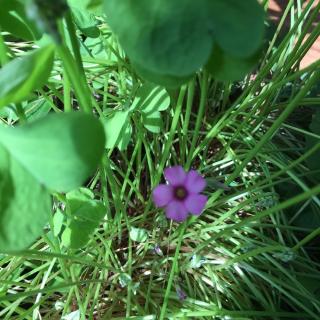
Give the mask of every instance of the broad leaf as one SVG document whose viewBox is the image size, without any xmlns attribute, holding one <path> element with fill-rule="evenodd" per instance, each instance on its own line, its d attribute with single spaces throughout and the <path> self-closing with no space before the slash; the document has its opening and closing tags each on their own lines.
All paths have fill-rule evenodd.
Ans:
<svg viewBox="0 0 320 320">
<path fill-rule="evenodd" d="M 138 109 L 147 114 L 152 113 L 156 111 L 163 111 L 167 109 L 170 105 L 170 96 L 164 88 L 149 83 L 145 83 L 136 92 L 134 100 L 130 109 Z"/>
<path fill-rule="evenodd" d="M 148 237 L 148 233 L 147 230 L 140 228 L 131 227 L 129 235 L 130 235 L 131 240 L 142 243 L 147 241 Z"/>
<path fill-rule="evenodd" d="M 59 235 L 62 229 L 63 224 L 65 217 L 65 215 L 61 211 L 59 208 L 55 213 L 53 217 L 53 234 L 56 238 Z"/>
<path fill-rule="evenodd" d="M 240 1 L 236 0 L 182 0 L 178 1 L 164 0 L 149 1 L 145 0 L 124 0 L 120 2 L 116 0 L 104 0 L 104 8 L 107 15 L 107 22 L 115 33 L 138 73 L 141 77 L 149 81 L 169 87 L 176 87 L 183 83 L 204 65 L 208 62 L 214 44 L 218 44 L 226 54 L 239 59 L 246 59 L 254 55 L 262 43 L 264 31 L 264 12 L 259 3 L 255 0 Z M 239 76 L 231 74 L 230 79 Z"/>
<path fill-rule="evenodd" d="M 77 112 L 78 113 L 60 114 L 53 114 L 44 118 L 22 126 L 14 128 L 10 128 L 0 127 L 0 142 L 16 160 L 20 162 L 40 183 L 51 189 L 61 192 L 65 192 L 81 186 L 89 176 L 93 173 L 101 159 L 103 153 L 105 142 L 105 137 L 103 127 L 97 119 L 90 115 Z"/>
<path fill-rule="evenodd" d="M 157 84 L 163 86 L 167 88 L 173 89 L 177 88 L 186 83 L 191 79 L 193 75 L 191 75 L 180 77 L 172 75 L 157 73 L 149 70 L 144 67 L 133 61 L 131 61 L 134 68 L 138 75 L 143 79 L 152 83 Z"/>
<path fill-rule="evenodd" d="M 142 113 L 142 118 L 143 124 L 147 130 L 148 129 L 150 132 L 155 133 L 160 133 L 162 128 L 163 128 L 163 121 L 162 121 L 160 112 L 156 111 L 155 112 L 146 114 L 144 113 Z"/>
<path fill-rule="evenodd" d="M 48 221 L 51 209 L 51 201 L 50 196 L 46 188 L 39 183 L 25 168 L 0 145 L 0 251 L 21 250 L 28 246 L 38 237 L 42 234 L 43 228 Z"/>
<path fill-rule="evenodd" d="M 149 83 L 144 83 L 137 91 L 133 102 L 129 110 L 137 110 L 141 111 L 143 124 L 148 130 L 154 133 L 159 133 L 163 127 L 163 123 L 161 117 L 160 111 L 166 110 L 170 105 L 170 97 L 167 91 L 163 88 Z"/>
<path fill-rule="evenodd" d="M 117 111 L 109 118 L 104 119 L 104 126 L 106 138 L 106 148 L 111 149 L 117 146 L 121 150 L 126 149 L 131 138 L 132 128 L 130 122 L 130 117 L 129 110 L 121 111 Z"/>
<path fill-rule="evenodd" d="M 97 21 L 94 16 L 94 15 L 88 12 L 84 9 L 75 7 L 71 7 L 72 13 L 76 24 L 83 34 L 88 37 L 95 38 L 99 37 L 100 33 L 100 31 L 98 27 L 97 26 Z"/>
<path fill-rule="evenodd" d="M 68 226 L 64 231 L 62 235 L 62 241 L 65 246 L 74 249 L 78 249 L 84 246 L 88 241 L 90 236 L 99 225 L 106 212 L 106 209 L 102 202 L 96 200 L 92 200 L 91 197 L 82 192 L 76 191 L 67 194 L 67 204 L 69 208 L 71 215 L 69 219 Z"/>
<path fill-rule="evenodd" d="M 104 0 L 104 8 L 107 15 L 107 21 L 113 30 L 118 36 L 121 44 L 130 58 L 134 61 L 152 72 L 170 76 L 187 76 L 195 72 L 208 60 L 212 46 L 212 37 L 208 31 L 206 0 L 181 0 L 177 1 L 167 0 L 138 0 L 134 1 L 128 0 Z"/>
<path fill-rule="evenodd" d="M 243 1 L 235 0 L 206 0 L 206 4 L 211 34 L 212 34 L 213 38 L 224 51 L 230 55 L 240 58 L 246 58 L 251 56 L 258 50 L 262 43 L 264 32 L 264 12 L 262 7 L 257 0 L 247 0 Z"/>
<path fill-rule="evenodd" d="M 0 25 L 1 29 L 7 31 L 18 38 L 20 38 L 29 41 L 38 39 L 42 36 L 38 31 L 34 23 L 26 16 L 23 4 L 16 0 L 0 0 Z"/>
<path fill-rule="evenodd" d="M 53 65 L 54 51 L 54 46 L 46 46 L 20 58 L 16 58 L 4 66 L 0 70 L 0 108 L 11 103 L 16 103 L 27 99 L 31 92 L 42 87 L 46 82 L 50 74 Z"/>
<path fill-rule="evenodd" d="M 260 55 L 260 51 L 252 56 L 245 58 L 240 58 L 234 57 L 224 52 L 217 46 L 215 46 L 209 61 L 206 66 L 207 70 L 218 80 L 225 81 L 231 81 L 240 80 L 253 69 L 259 60 Z"/>
</svg>

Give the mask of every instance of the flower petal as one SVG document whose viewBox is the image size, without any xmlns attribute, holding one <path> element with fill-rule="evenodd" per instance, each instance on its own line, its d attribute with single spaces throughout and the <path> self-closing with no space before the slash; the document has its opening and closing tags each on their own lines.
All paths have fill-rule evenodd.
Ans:
<svg viewBox="0 0 320 320">
<path fill-rule="evenodd" d="M 185 182 L 185 186 L 189 192 L 190 193 L 199 193 L 203 191 L 206 186 L 206 182 L 204 178 L 196 171 L 194 170 L 192 170 L 187 173 L 187 177 Z"/>
<path fill-rule="evenodd" d="M 167 205 L 166 210 L 166 214 L 167 218 L 171 219 L 175 221 L 180 222 L 184 221 L 187 217 L 188 216 L 188 212 L 186 208 L 183 203 L 184 202 L 176 201 L 172 201 Z"/>
<path fill-rule="evenodd" d="M 167 205 L 173 198 L 173 188 L 169 185 L 164 184 L 160 184 L 154 189 L 152 193 L 153 199 L 154 202 L 157 207 L 162 207 Z"/>
<path fill-rule="evenodd" d="M 204 208 L 208 200 L 207 196 L 196 194 L 191 194 L 184 200 L 184 204 L 186 208 L 188 211 L 189 212 L 195 215 L 200 215 Z"/>
<path fill-rule="evenodd" d="M 174 186 L 183 185 L 186 179 L 187 174 L 186 173 L 182 167 L 183 166 L 174 166 L 172 167 L 167 168 L 164 170 L 164 174 L 166 179 L 170 184 Z"/>
</svg>

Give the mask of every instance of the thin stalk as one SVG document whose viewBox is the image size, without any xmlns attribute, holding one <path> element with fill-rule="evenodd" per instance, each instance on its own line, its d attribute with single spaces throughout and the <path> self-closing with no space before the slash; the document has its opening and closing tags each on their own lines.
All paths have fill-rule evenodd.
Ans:
<svg viewBox="0 0 320 320">
<path fill-rule="evenodd" d="M 190 167 L 193 159 L 193 155 L 199 135 L 200 130 L 203 119 L 204 114 L 207 101 L 208 83 L 209 79 L 208 74 L 204 71 L 203 76 L 201 82 L 201 86 L 200 91 L 201 89 L 200 101 L 199 110 L 197 116 L 194 133 L 193 132 L 193 137 L 186 165 L 185 164 L 185 168 L 187 171 Z"/>
</svg>

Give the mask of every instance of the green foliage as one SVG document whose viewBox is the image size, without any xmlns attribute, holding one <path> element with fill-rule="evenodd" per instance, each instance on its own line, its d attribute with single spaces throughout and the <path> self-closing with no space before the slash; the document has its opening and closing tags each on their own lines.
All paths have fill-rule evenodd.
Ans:
<svg viewBox="0 0 320 320">
<path fill-rule="evenodd" d="M 19 38 L 30 41 L 32 40 L 39 39 L 41 35 L 35 25 L 27 16 L 24 9 L 24 5 L 17 0 L 1 0 L 0 3 L 1 10 L 0 11 L 0 25 L 1 29 L 7 31 L 16 37 Z"/>
<path fill-rule="evenodd" d="M 48 222 L 51 209 L 51 202 L 49 194 L 45 187 L 38 182 L 23 166 L 0 144 L 0 251 L 6 251 L 23 249 L 28 246 L 38 237 L 42 234 L 44 225 Z"/>
<path fill-rule="evenodd" d="M 310 169 L 313 170 L 320 170 L 320 152 L 319 150 L 316 152 L 307 159 L 307 163 Z M 318 110 L 314 113 L 312 121 L 310 127 L 311 132 L 319 137 L 320 135 L 320 111 Z M 313 136 L 307 135 L 306 138 L 306 151 L 310 149 L 315 145 L 320 143 L 320 139 L 317 138 Z M 320 179 L 320 172 L 315 173 L 315 179 L 319 181 Z"/>
<path fill-rule="evenodd" d="M 318 319 L 320 310 L 319 295 L 319 217 L 320 209 L 317 158 L 306 156 L 319 145 L 318 114 L 303 127 L 291 122 L 292 111 L 319 105 L 319 95 L 311 90 L 319 78 L 319 62 L 303 71 L 297 71 L 297 65 L 320 29 L 309 9 L 301 9 L 301 1 L 290 1 L 286 12 L 293 12 L 290 28 L 276 50 L 273 46 L 282 30 L 277 30 L 255 75 L 237 83 L 229 83 L 252 70 L 259 59 L 263 13 L 256 1 L 217 0 L 179 1 L 157 0 L 153 1 L 71 0 L 84 21 L 77 22 L 75 13 L 66 15 L 66 21 L 57 21 L 64 16 L 63 1 L 32 0 L 48 13 L 37 16 L 37 23 L 49 27 L 61 41 L 56 48 L 57 55 L 48 85 L 35 95 L 30 94 L 19 103 L 3 107 L 0 116 L 0 319 L 62 319 L 66 318 L 139 319 Z M 166 219 L 163 210 L 153 207 L 151 191 L 161 180 L 164 167 L 178 164 L 197 170 L 207 179 L 205 192 L 209 199 L 206 209 L 198 218 L 179 225 Z M 114 19 L 128 28 L 127 41 L 143 24 L 148 32 L 140 38 L 150 40 L 147 46 L 150 56 L 146 59 L 138 36 L 136 62 L 128 51 L 129 61 L 121 46 L 107 24 L 99 23 L 99 38 L 88 38 L 97 31 L 89 13 L 99 12 L 101 2 L 120 8 L 130 4 L 132 11 L 114 11 Z M 14 53 L 27 53 L 34 43 L 19 41 L 5 30 L 0 37 L 0 60 L 4 65 Z M 204 46 L 196 46 L 208 37 L 210 49 L 205 60 L 200 63 Z M 194 31 L 205 29 L 207 33 L 196 35 L 191 26 L 182 29 L 189 21 L 195 25 Z M 187 86 L 170 91 L 171 102 L 165 87 L 178 87 L 186 82 Z M 135 24 L 127 26 L 127 14 L 133 15 Z M 135 72 L 143 78 L 162 86 L 141 82 Z M 311 38 L 305 41 L 310 25 L 314 25 Z M 78 108 L 84 108 L 88 115 L 80 113 Z M 58 36 L 58 25 L 65 35 Z M 153 39 L 157 50 L 154 61 Z M 100 157 L 102 162 L 94 175 Z M 183 45 L 191 50 L 182 52 Z M 184 8 L 187 3 L 193 10 Z M 107 136 L 105 142 L 103 125 Z M 1 251 L 18 250 L 13 253 Z"/>
<path fill-rule="evenodd" d="M 48 188 L 56 191 L 63 192 L 71 190 L 81 185 L 94 171 L 101 159 L 105 143 L 105 138 L 103 128 L 99 121 L 92 116 L 79 113 L 61 114 L 54 114 L 33 122 L 16 128 L 8 128 L 0 127 L 0 142 L 16 160 L 20 162 L 39 182 Z"/>
<path fill-rule="evenodd" d="M 111 149 L 117 146 L 121 150 L 126 149 L 130 140 L 132 131 L 132 127 L 130 121 L 129 110 L 120 110 L 115 112 L 110 118 L 104 119 L 104 126 L 106 138 L 106 143 L 105 148 Z"/>
<path fill-rule="evenodd" d="M 11 103 L 17 103 L 27 99 L 31 92 L 42 87 L 46 82 L 51 72 L 53 63 L 54 53 L 54 47 L 50 45 L 36 50 L 31 53 L 20 58 L 16 58 L 8 63 L 0 69 L 0 108 L 6 106 Z"/>
<path fill-rule="evenodd" d="M 231 0 L 202 0 L 198 1 L 184 0 L 178 2 L 169 0 L 155 1 L 151 2 L 146 0 L 129 1 L 104 0 L 104 6 L 107 16 L 107 20 L 114 32 L 118 35 L 120 42 L 140 75 L 150 81 L 170 87 L 178 86 L 182 82 L 208 62 L 213 46 L 217 44 L 225 51 L 224 64 L 236 66 L 240 59 L 245 61 L 255 54 L 261 45 L 263 39 L 264 27 L 263 23 L 264 17 L 263 10 L 256 0 L 242 2 Z M 256 61 L 250 61 L 250 68 L 242 67 L 237 70 L 236 78 L 244 76 Z M 226 73 L 225 78 L 234 81 L 235 75 Z M 209 70 L 214 69 L 211 65 L 220 63 L 211 59 Z"/>
<path fill-rule="evenodd" d="M 0 235 L 0 250 L 17 250 L 25 248 L 41 234 L 44 226 L 48 221 L 51 208 L 48 188 L 58 191 L 68 191 L 81 185 L 93 172 L 101 158 L 105 141 L 103 129 L 99 121 L 88 115 L 77 113 L 70 114 L 55 114 L 26 125 L 15 128 L 0 127 L 0 174 L 1 178 L 0 191 L 0 218 L 1 222 Z M 103 209 L 100 204 L 90 201 L 88 212 L 95 218 L 99 218 Z M 55 236 L 60 232 L 62 224 L 62 216 L 56 213 L 54 221 L 55 228 L 54 232 Z M 84 223 L 77 222 L 69 225 L 73 235 L 75 227 L 82 227 Z M 92 224 L 86 223 L 88 232 L 93 228 Z M 78 210 L 77 216 L 84 213 Z M 70 245 L 75 246 L 73 239 Z"/>
<path fill-rule="evenodd" d="M 206 5 L 208 13 L 208 17 L 210 26 L 210 32 L 218 46 L 227 54 L 239 58 L 247 58 L 255 54 L 261 45 L 263 40 L 264 28 L 264 13 L 262 8 L 256 0 L 248 0 L 244 1 L 232 0 L 206 0 Z"/>
<path fill-rule="evenodd" d="M 131 61 L 134 68 L 138 75 L 142 78 L 152 83 L 154 83 L 165 87 L 168 88 L 174 89 L 184 84 L 193 77 L 190 75 L 182 77 L 166 74 L 160 74 L 149 70 L 135 62 Z"/>
<path fill-rule="evenodd" d="M 129 235 L 130 235 L 131 240 L 142 243 L 147 241 L 148 237 L 148 231 L 144 229 L 139 228 L 131 227 Z"/>
<path fill-rule="evenodd" d="M 211 50 L 211 38 L 206 25 L 207 20 L 205 7 L 203 1 L 197 2 L 190 0 L 182 0 L 178 2 L 165 0 L 166 1 L 154 1 L 140 0 L 132 2 L 131 0 L 119 1 L 112 0 L 110 1 L 104 1 L 105 10 L 108 18 L 108 22 L 118 36 L 123 47 L 131 59 L 151 71 L 156 73 L 180 76 L 185 76 L 198 70 L 207 60 Z"/>
<path fill-rule="evenodd" d="M 163 126 L 160 111 L 165 111 L 170 106 L 170 98 L 167 92 L 164 88 L 148 83 L 144 83 L 136 92 L 130 107 L 124 110 L 117 110 L 109 117 L 104 120 L 104 125 L 106 137 L 106 148 L 110 149 L 117 147 L 121 150 L 125 150 L 130 142 L 132 132 L 131 119 L 132 114 L 137 112 L 141 113 L 142 123 L 146 129 L 153 133 L 159 133 Z"/>
<path fill-rule="evenodd" d="M 235 57 L 224 52 L 218 46 L 214 46 L 211 56 L 206 66 L 207 70 L 217 79 L 223 81 L 230 81 L 241 80 L 245 74 L 249 73 L 256 65 L 259 60 L 260 54 L 256 53 L 250 57 L 244 58 Z"/>
<path fill-rule="evenodd" d="M 79 9 L 76 7 L 71 7 L 72 12 L 76 24 L 83 34 L 88 37 L 95 38 L 99 37 L 100 33 L 99 29 L 97 26 L 97 21 L 94 16 L 93 14 L 87 12 L 87 11 Z"/>
<path fill-rule="evenodd" d="M 47 33 L 52 36 L 52 37 L 58 44 L 60 41 L 60 34 L 59 36 L 57 21 L 62 18 L 68 9 L 68 6 L 66 0 L 45 1 L 41 0 L 25 0 L 25 6 L 28 17 L 37 25 L 39 31 Z"/>
<path fill-rule="evenodd" d="M 163 127 L 160 111 L 164 111 L 168 109 L 170 105 L 170 98 L 167 92 L 164 88 L 150 84 L 146 83 L 137 90 L 134 100 L 130 108 L 132 110 L 137 110 L 141 112 L 142 116 L 142 123 L 146 129 L 153 133 L 159 133 Z"/>
<path fill-rule="evenodd" d="M 105 206 L 99 201 L 93 199 L 93 195 L 89 193 L 87 189 L 80 189 L 68 193 L 66 196 L 67 200 L 67 206 L 69 213 L 66 227 L 62 234 L 62 244 L 73 249 L 78 249 L 86 245 L 90 236 L 99 225 L 106 212 Z"/>
</svg>

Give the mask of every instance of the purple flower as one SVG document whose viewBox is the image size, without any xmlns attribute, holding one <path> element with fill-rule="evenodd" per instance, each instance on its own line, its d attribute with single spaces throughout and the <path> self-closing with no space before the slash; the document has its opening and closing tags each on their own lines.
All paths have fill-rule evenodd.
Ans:
<svg viewBox="0 0 320 320">
<path fill-rule="evenodd" d="M 189 213 L 196 215 L 200 215 L 204 208 L 207 202 L 207 197 L 199 193 L 203 191 L 206 185 L 205 179 L 194 170 L 192 170 L 186 173 L 181 166 L 175 166 L 164 169 L 164 174 L 168 184 L 159 184 L 153 191 L 153 201 L 157 207 L 166 207 L 166 216 L 170 219 L 180 222 L 185 220 Z"/>
</svg>

